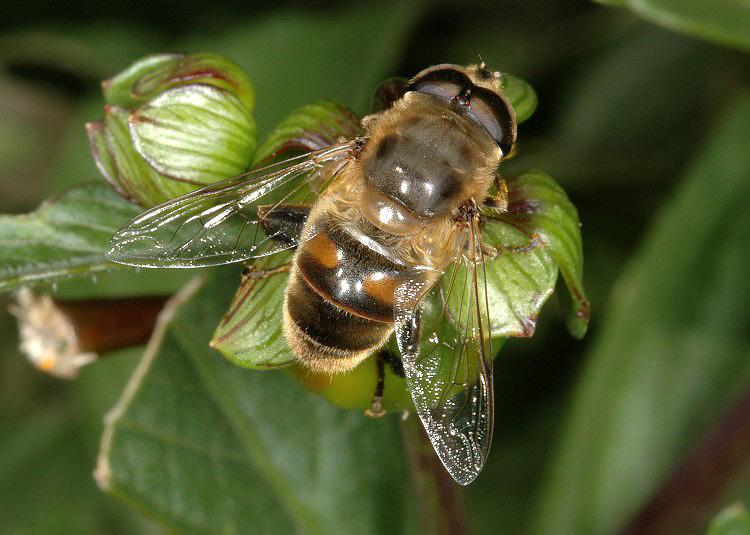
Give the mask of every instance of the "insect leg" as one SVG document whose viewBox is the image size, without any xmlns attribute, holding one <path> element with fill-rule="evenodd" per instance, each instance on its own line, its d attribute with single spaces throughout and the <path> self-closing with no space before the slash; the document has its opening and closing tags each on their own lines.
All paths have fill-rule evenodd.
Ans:
<svg viewBox="0 0 750 535">
<path fill-rule="evenodd" d="M 268 236 L 278 243 L 288 246 L 297 246 L 305 223 L 311 211 L 311 207 L 305 205 L 283 204 L 277 205 L 264 205 L 257 208 L 260 225 Z"/>
<path fill-rule="evenodd" d="M 400 358 L 399 358 L 385 348 L 377 354 L 377 358 L 383 362 L 394 374 L 402 378 L 405 377 L 403 368 L 403 364 Z"/>
<path fill-rule="evenodd" d="M 529 238 L 529 242 L 523 245 L 515 246 L 504 246 L 503 251 L 510 253 L 527 253 L 534 249 L 538 247 L 543 247 L 549 244 L 539 233 L 535 233 Z"/>
<path fill-rule="evenodd" d="M 371 407 L 364 412 L 369 417 L 381 417 L 386 414 L 382 407 L 382 398 L 384 393 L 385 383 L 385 370 L 386 366 L 397 376 L 404 378 L 404 373 L 402 361 L 387 349 L 381 349 L 374 357 L 376 361 L 377 380 L 375 392 L 374 391 Z"/>
<path fill-rule="evenodd" d="M 539 247 L 544 247 L 548 245 L 547 240 L 538 233 L 535 233 L 529 237 L 529 241 L 522 245 L 511 246 L 499 245 L 490 245 L 482 242 L 481 251 L 484 257 L 490 260 L 496 258 L 500 253 L 517 254 L 523 254 L 528 253 Z"/>
<path fill-rule="evenodd" d="M 291 268 L 291 262 L 289 262 L 270 269 L 260 270 L 257 269 L 253 266 L 246 266 L 243 270 L 242 274 L 243 280 L 248 279 L 265 279 L 277 274 L 282 273 L 289 272 Z"/>
<path fill-rule="evenodd" d="M 377 382 L 371 405 L 365 412 L 366 417 L 379 418 L 386 414 L 382 407 L 382 399 L 384 391 L 385 367 L 384 361 L 380 357 L 379 353 L 376 358 Z"/>
<path fill-rule="evenodd" d="M 509 202 L 509 187 L 507 181 L 498 174 L 496 173 L 494 183 L 494 190 L 484 202 L 484 205 L 491 208 L 499 213 L 503 213 L 507 211 Z"/>
</svg>

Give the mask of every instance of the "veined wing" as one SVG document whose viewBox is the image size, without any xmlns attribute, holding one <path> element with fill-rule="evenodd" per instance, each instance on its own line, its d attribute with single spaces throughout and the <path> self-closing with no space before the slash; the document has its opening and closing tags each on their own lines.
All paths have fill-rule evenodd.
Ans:
<svg viewBox="0 0 750 535">
<path fill-rule="evenodd" d="M 408 385 L 418 414 L 437 454 L 452 477 L 463 486 L 474 480 L 485 464 L 491 443 L 494 420 L 494 403 L 492 361 L 493 354 L 486 294 L 486 281 L 477 216 L 464 228 L 459 230 L 455 262 L 466 262 L 466 269 L 449 269 L 440 283 L 430 288 L 415 281 L 401 285 L 396 291 L 396 333 Z M 447 306 L 449 300 L 459 304 L 451 315 Z"/>
<path fill-rule="evenodd" d="M 348 161 L 357 140 L 353 140 L 264 167 L 217 183 L 165 202 L 146 211 L 119 230 L 111 240 L 107 258 L 113 262 L 140 267 L 168 267 L 185 268 L 204 267 L 238 262 L 292 248 L 298 244 L 284 240 L 278 243 L 263 231 L 261 218 L 258 213 L 259 206 L 309 200 L 310 192 L 308 184 L 326 170 L 325 180 L 331 181 Z M 263 218 L 274 209 L 264 210 Z"/>
</svg>

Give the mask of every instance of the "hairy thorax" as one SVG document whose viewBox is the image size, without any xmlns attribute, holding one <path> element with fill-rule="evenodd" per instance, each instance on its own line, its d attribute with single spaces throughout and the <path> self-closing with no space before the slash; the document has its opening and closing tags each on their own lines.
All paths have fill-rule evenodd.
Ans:
<svg viewBox="0 0 750 535">
<path fill-rule="evenodd" d="M 447 217 L 461 204 L 471 198 L 481 201 L 493 179 L 501 154 L 496 145 L 465 118 L 436 103 L 431 96 L 409 93 L 391 109 L 366 121 L 370 138 L 358 162 L 364 183 L 360 201 L 361 212 L 372 223 L 384 231 L 399 235 L 413 234 L 431 223 Z"/>
</svg>

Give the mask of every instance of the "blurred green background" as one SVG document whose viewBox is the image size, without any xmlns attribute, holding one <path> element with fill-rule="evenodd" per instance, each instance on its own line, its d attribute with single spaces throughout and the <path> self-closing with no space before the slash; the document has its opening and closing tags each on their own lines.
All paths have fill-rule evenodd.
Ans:
<svg viewBox="0 0 750 535">
<path fill-rule="evenodd" d="M 496 436 L 487 468 L 466 493 L 466 512 L 475 533 L 612 533 L 625 529 L 700 440 L 750 387 L 750 130 L 749 62 L 750 6 L 734 1 L 650 1 L 612 6 L 577 1 L 303 2 L 132 3 L 116 0 L 103 3 L 5 5 L 0 23 L 0 211 L 20 214 L 76 183 L 100 179 L 89 153 L 83 125 L 101 115 L 99 83 L 144 55 L 161 51 L 212 52 L 225 55 L 242 65 L 257 89 L 256 116 L 261 138 L 295 107 L 318 100 L 336 100 L 366 114 L 374 87 L 387 76 L 409 76 L 434 63 L 475 63 L 478 52 L 489 66 L 523 77 L 538 91 L 539 109 L 519 130 L 518 156 L 502 166 L 506 174 L 539 167 L 559 181 L 579 210 L 584 241 L 586 284 L 593 311 L 590 333 L 580 342 L 568 337 L 555 299 L 547 305 L 532 340 L 509 340 L 496 361 Z M 128 533 L 160 530 L 159 525 L 98 490 L 92 477 L 105 412 L 115 403 L 140 354 L 129 350 L 86 368 L 76 382 L 61 382 L 37 372 L 18 352 L 15 319 L 4 313 L 0 316 L 0 533 Z M 750 441 L 746 437 L 728 463 L 714 463 L 721 449 L 696 462 L 705 480 L 718 484 L 667 492 L 668 505 L 651 532 L 701 532 L 714 514 L 737 499 L 750 498 Z M 388 524 L 404 532 L 418 531 L 418 503 L 386 507 L 392 496 L 409 495 L 408 489 L 373 491 L 389 521 L 362 526 L 371 533 Z M 97 281 L 70 281 L 55 288 L 66 295 L 114 295 L 126 291 L 106 276 Z M 750 413 L 741 413 L 727 432 L 727 444 L 750 434 Z M 347 521 L 334 505 L 325 525 L 347 533 Z M 202 530 L 219 527 L 185 521 L 182 528 Z M 222 526 L 227 531 L 248 531 L 242 524 Z M 270 521 L 259 531 L 276 531 Z M 267 492 L 261 480 L 254 491 Z M 408 484 L 394 475 L 393 485 Z"/>
</svg>

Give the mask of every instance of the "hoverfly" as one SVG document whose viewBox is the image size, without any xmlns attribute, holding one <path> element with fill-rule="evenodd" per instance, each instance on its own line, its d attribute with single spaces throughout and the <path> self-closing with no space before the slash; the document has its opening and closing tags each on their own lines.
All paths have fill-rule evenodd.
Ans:
<svg viewBox="0 0 750 535">
<path fill-rule="evenodd" d="M 499 162 L 512 151 L 516 138 L 516 115 L 500 88 L 500 76 L 482 64 L 465 67 L 443 64 L 425 69 L 409 81 L 389 108 L 362 119 L 363 135 L 223 181 L 166 202 L 144 212 L 114 235 L 108 257 L 113 262 L 142 267 L 203 267 L 245 261 L 295 249 L 283 309 L 283 333 L 300 363 L 314 370 L 333 374 L 348 371 L 380 349 L 395 332 L 408 388 L 425 429 L 441 461 L 456 481 L 467 485 L 478 475 L 487 457 L 493 430 L 492 336 L 486 296 L 485 262 L 492 262 L 493 244 L 483 244 L 479 225 L 485 210 L 503 211 L 507 206 L 507 186 L 496 173 Z M 429 300 L 441 309 L 431 325 L 423 325 L 423 312 Z M 302 191 L 307 202 L 297 202 Z"/>
</svg>

